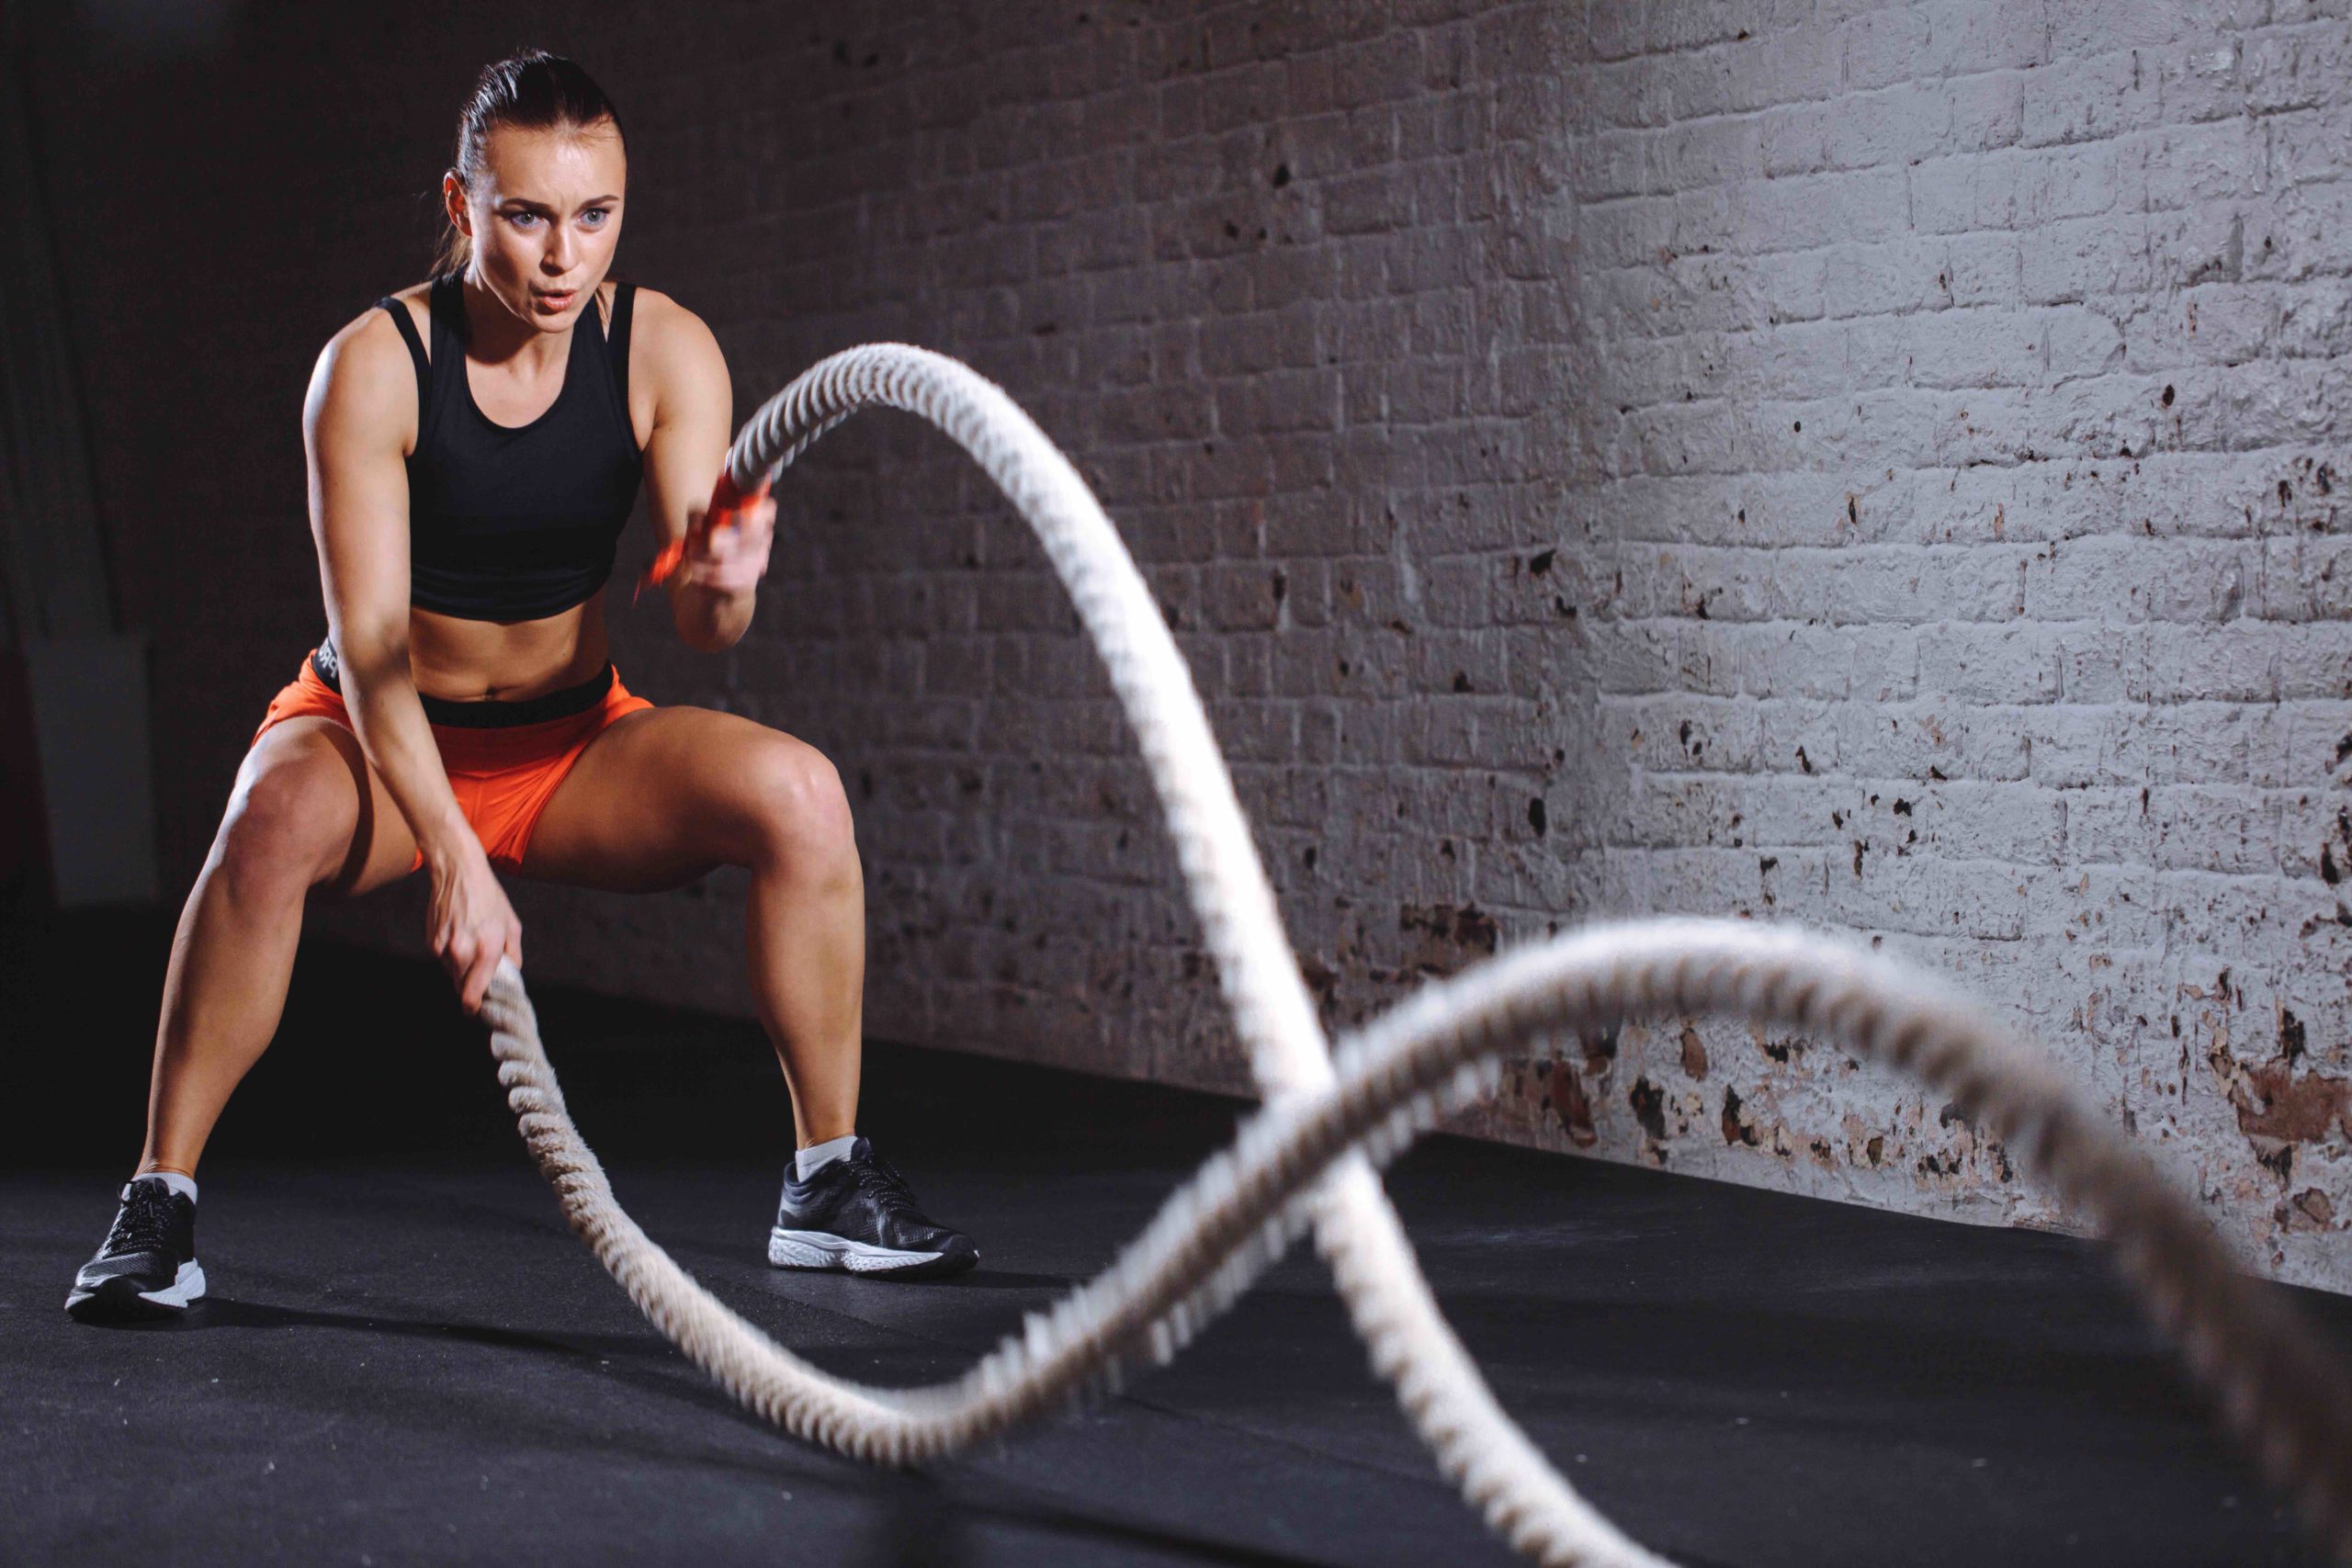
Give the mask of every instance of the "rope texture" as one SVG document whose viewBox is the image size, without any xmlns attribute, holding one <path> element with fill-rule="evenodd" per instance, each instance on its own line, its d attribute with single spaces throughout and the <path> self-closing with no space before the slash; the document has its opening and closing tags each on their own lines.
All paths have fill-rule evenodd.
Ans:
<svg viewBox="0 0 2352 1568">
<path fill-rule="evenodd" d="M 1357 1332 L 1448 1478 L 1519 1552 L 1546 1564 L 1650 1565 L 1663 1562 L 1592 1510 L 1499 1407 L 1433 1302 L 1375 1172 L 1444 1106 L 1491 1083 L 1498 1056 L 1541 1038 L 1640 1019 L 1724 1012 L 1824 1035 L 1923 1077 L 1996 1136 L 2101 1232 L 2154 1324 L 2181 1347 L 2192 1373 L 2218 1395 L 2222 1418 L 2321 1540 L 2352 1562 L 2352 1382 L 2278 1293 L 2239 1273 L 2209 1228 L 2043 1060 L 1925 975 L 1826 936 L 1726 921 L 1665 921 L 1595 928 L 1511 952 L 1421 991 L 1329 1053 L 1197 694 L 1135 564 L 1076 470 L 1002 390 L 956 361 L 908 344 L 852 349 L 816 365 L 760 409 L 729 450 L 729 473 L 748 491 L 859 408 L 877 403 L 923 416 L 967 449 L 1033 526 L 1080 611 L 1141 745 L 1201 926 L 1265 1103 L 1101 1275 L 1027 1322 L 961 1378 L 926 1389 L 876 1389 L 832 1377 L 793 1356 L 708 1294 L 628 1218 L 567 1112 L 518 972 L 502 960 L 484 1007 L 499 1072 L 526 1143 L 574 1228 L 652 1323 L 743 1404 L 794 1434 L 876 1463 L 907 1465 L 953 1453 L 1115 1381 L 1137 1358 L 1166 1361 L 1310 1224 Z"/>
</svg>

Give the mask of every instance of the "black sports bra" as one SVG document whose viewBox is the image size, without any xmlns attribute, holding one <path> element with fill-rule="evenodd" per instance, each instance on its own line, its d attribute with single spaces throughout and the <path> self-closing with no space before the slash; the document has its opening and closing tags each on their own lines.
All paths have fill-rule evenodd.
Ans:
<svg viewBox="0 0 2352 1568">
<path fill-rule="evenodd" d="M 608 336 L 592 301 L 573 329 L 565 377 L 559 397 L 538 419 L 518 428 L 496 424 L 478 409 L 465 372 L 461 278 L 449 275 L 435 278 L 428 288 L 432 344 L 429 358 L 405 303 L 390 297 L 376 302 L 390 313 L 409 348 L 417 378 L 419 419 L 414 452 L 406 459 L 410 495 L 411 602 L 414 606 L 469 619 L 512 623 L 551 615 L 588 600 L 612 574 L 616 542 L 635 502 L 644 469 L 628 412 L 627 371 L 634 284 L 617 285 Z"/>
</svg>

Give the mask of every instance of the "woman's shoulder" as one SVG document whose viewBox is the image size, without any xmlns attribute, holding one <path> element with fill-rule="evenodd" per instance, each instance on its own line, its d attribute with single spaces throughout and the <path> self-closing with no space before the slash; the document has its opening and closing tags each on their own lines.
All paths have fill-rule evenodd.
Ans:
<svg viewBox="0 0 2352 1568">
<path fill-rule="evenodd" d="M 422 343 L 430 344 L 429 281 L 394 290 L 350 318 L 332 335 L 326 346 L 325 357 L 341 358 L 355 355 L 363 362 L 395 359 L 404 367 L 409 361 L 405 336 L 384 306 L 388 303 L 407 314 Z"/>
<path fill-rule="evenodd" d="M 649 286 L 635 285 L 632 329 L 632 376 L 645 370 L 659 387 L 676 378 L 707 376 L 715 368 L 724 378 L 724 362 L 712 332 L 698 315 L 665 293 Z"/>
<path fill-rule="evenodd" d="M 431 292 L 435 281 L 429 279 L 389 291 L 353 315 L 341 331 L 353 332 L 379 324 L 390 324 L 390 318 L 384 307 L 388 302 L 403 309 L 420 331 L 430 324 Z"/>
<path fill-rule="evenodd" d="M 708 332 L 700 318 L 666 293 L 650 286 L 630 285 L 634 291 L 633 332 L 673 336 L 697 329 Z"/>
<path fill-rule="evenodd" d="M 340 411 L 345 416 L 368 422 L 385 417 L 404 427 L 414 420 L 416 373 L 404 336 L 387 310 L 373 303 L 338 328 L 324 344 L 314 366 L 310 402 L 320 412 Z M 426 325 L 425 283 L 387 295 L 396 308 L 409 310 L 421 333 Z"/>
</svg>

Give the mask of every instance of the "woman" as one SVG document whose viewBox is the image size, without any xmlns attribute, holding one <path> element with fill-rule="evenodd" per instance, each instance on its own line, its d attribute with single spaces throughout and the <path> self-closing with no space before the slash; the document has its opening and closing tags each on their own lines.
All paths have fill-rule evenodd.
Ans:
<svg viewBox="0 0 2352 1568">
<path fill-rule="evenodd" d="M 700 319 L 659 292 L 606 279 L 621 225 L 627 159 L 617 113 L 577 64 L 537 51 L 488 67 L 460 118 L 457 160 L 443 184 L 451 232 L 435 279 L 385 299 L 336 333 L 318 359 L 304 410 L 310 504 L 330 632 L 266 710 L 178 926 L 167 969 L 142 1157 L 100 1252 L 79 1271 L 66 1306 L 85 1321 L 175 1314 L 204 1293 L 193 1242 L 197 1162 L 220 1111 L 277 1027 L 309 893 L 356 897 L 423 868 L 431 875 L 429 942 L 473 1012 L 502 954 L 521 964 L 520 928 L 495 871 L 617 891 L 670 889 L 725 864 L 751 870 L 747 942 L 757 1007 L 783 1063 L 797 1137 L 767 1251 L 771 1264 L 904 1277 L 956 1273 L 978 1259 L 969 1238 L 921 1215 L 905 1183 L 856 1134 L 864 963 L 863 882 L 849 808 L 833 766 L 808 744 L 734 714 L 652 704 L 627 690 L 610 663 L 602 608 L 616 540 L 643 479 L 662 546 L 684 552 L 667 581 L 675 629 L 695 649 L 720 651 L 743 635 L 768 558 L 775 507 L 765 495 L 711 507 L 731 428 L 731 383 L 714 337 Z"/>
</svg>

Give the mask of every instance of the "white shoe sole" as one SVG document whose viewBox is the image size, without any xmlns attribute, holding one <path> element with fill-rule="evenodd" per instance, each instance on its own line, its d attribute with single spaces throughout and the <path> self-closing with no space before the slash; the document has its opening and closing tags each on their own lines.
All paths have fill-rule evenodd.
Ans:
<svg viewBox="0 0 2352 1568">
<path fill-rule="evenodd" d="M 182 1310 L 206 1293 L 206 1278 L 199 1264 L 192 1260 L 178 1266 L 173 1284 L 161 1290 L 136 1292 L 136 1299 L 170 1310 Z M 76 1288 L 70 1293 L 65 1304 L 69 1311 L 100 1293 L 103 1286 L 96 1290 Z"/>
<path fill-rule="evenodd" d="M 812 1269 L 841 1270 L 860 1273 L 884 1273 L 935 1263 L 945 1255 L 940 1251 L 920 1252 L 887 1248 L 827 1233 L 771 1227 L 766 1258 L 772 1266 Z"/>
<path fill-rule="evenodd" d="M 183 1308 L 206 1293 L 206 1280 L 201 1266 L 193 1259 L 177 1269 L 173 1286 L 160 1292 L 141 1292 L 142 1299 L 164 1305 Z"/>
</svg>

